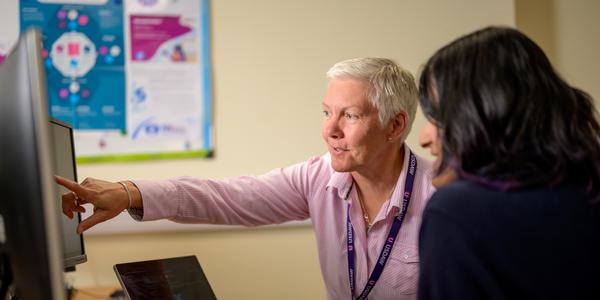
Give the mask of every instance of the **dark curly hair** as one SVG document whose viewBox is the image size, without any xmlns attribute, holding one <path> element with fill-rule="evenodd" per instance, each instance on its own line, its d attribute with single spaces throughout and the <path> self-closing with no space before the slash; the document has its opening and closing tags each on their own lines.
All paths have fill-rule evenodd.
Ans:
<svg viewBox="0 0 600 300">
<path fill-rule="evenodd" d="M 556 72 L 540 47 L 518 30 L 502 27 L 488 27 L 459 38 L 436 52 L 427 62 L 420 77 L 420 103 L 427 118 L 439 128 L 443 148 L 439 172 L 451 167 L 464 179 L 477 181 L 504 189 L 510 189 L 534 186 L 550 186 L 562 183 L 575 184 L 585 189 L 593 199 L 600 200 L 600 127 L 591 97 L 586 93 L 567 84 Z"/>
</svg>

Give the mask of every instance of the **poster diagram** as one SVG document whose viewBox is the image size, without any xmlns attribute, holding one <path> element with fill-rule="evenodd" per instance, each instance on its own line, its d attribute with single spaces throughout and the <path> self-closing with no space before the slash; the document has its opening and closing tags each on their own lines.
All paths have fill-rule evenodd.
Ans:
<svg viewBox="0 0 600 300">
<path fill-rule="evenodd" d="M 78 162 L 130 161 L 160 158 L 203 157 L 212 155 L 212 107 L 208 29 L 207 0 L 20 0 L 21 31 L 32 25 L 41 28 L 45 37 L 43 55 L 47 72 L 50 115 L 72 125 L 75 130 L 75 146 Z"/>
<path fill-rule="evenodd" d="M 32 1 L 21 1 L 21 30 L 31 26 L 41 28 L 44 33 L 44 44 L 43 55 L 48 81 L 49 108 L 52 116 L 70 124 L 77 130 L 125 130 L 125 108 L 123 98 L 125 91 L 123 23 L 122 3 L 108 2 L 103 5 L 82 5 L 47 3 Z"/>
</svg>

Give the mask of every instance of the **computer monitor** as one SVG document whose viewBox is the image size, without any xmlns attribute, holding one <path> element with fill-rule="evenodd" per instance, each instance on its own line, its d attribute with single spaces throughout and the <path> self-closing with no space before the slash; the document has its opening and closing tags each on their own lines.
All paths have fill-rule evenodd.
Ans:
<svg viewBox="0 0 600 300">
<path fill-rule="evenodd" d="M 54 155 L 54 161 L 57 175 L 78 182 L 77 178 L 76 165 L 72 127 L 66 123 L 56 119 L 51 119 L 49 123 Z M 61 213 L 64 257 L 64 265 L 65 271 L 75 271 L 75 266 L 88 261 L 85 252 L 83 234 L 80 235 L 76 233 L 76 229 L 81 220 L 81 214 L 77 212 L 71 220 Z M 59 186 L 56 198 L 60 204 L 61 195 L 67 191 L 65 187 Z M 59 204 L 59 211 L 62 212 Z"/>
<path fill-rule="evenodd" d="M 45 75 L 41 53 L 41 35 L 39 31 L 30 29 L 21 35 L 16 46 L 0 66 L 0 139 L 1 143 L 0 168 L 1 197 L 0 204 L 0 226 L 4 227 L 4 235 L 0 241 L 0 300 L 13 295 L 21 299 L 66 299 L 63 278 L 63 267 L 62 240 L 60 232 L 60 216 L 56 198 L 57 188 L 53 180 L 55 169 L 53 162 L 53 151 L 50 138 Z"/>
</svg>

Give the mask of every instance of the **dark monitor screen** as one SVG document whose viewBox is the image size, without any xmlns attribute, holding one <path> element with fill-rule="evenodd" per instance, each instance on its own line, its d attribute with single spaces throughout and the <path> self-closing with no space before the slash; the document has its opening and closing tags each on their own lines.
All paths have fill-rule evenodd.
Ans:
<svg viewBox="0 0 600 300">
<path fill-rule="evenodd" d="M 73 137 L 73 132 L 71 126 L 58 120 L 50 119 L 50 132 L 52 136 L 52 142 L 54 149 L 54 159 L 57 175 L 77 182 L 76 166 Z M 58 185 L 57 198 L 58 207 L 61 213 L 64 257 L 64 263 L 66 271 L 73 271 L 75 265 L 86 262 L 87 258 L 85 252 L 83 236 L 76 233 L 76 229 L 81 219 L 81 213 L 75 213 L 73 219 L 66 217 L 62 212 L 60 203 L 62 194 L 67 192 L 66 188 Z"/>
</svg>

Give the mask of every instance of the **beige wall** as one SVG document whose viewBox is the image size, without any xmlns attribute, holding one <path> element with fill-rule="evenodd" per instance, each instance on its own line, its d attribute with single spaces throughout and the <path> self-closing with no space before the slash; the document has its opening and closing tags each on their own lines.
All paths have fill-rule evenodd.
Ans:
<svg viewBox="0 0 600 300">
<path fill-rule="evenodd" d="M 600 1 L 594 0 L 515 0 L 517 27 L 522 30 L 538 43 L 548 55 L 555 67 L 570 84 L 586 91 L 595 99 L 597 110 L 600 104 L 600 19 L 597 15 L 600 10 Z"/>
<path fill-rule="evenodd" d="M 195 176 L 220 178 L 243 174 L 260 174 L 273 168 L 301 161 L 325 151 L 320 136 L 321 110 L 320 103 L 326 87 L 324 72 L 338 60 L 361 56 L 377 56 L 393 58 L 415 73 L 433 51 L 457 36 L 486 25 L 494 24 L 515 25 L 513 0 L 496 1 L 466 0 L 398 0 L 376 1 L 338 0 L 321 1 L 317 0 L 295 1 L 266 0 L 244 1 L 219 0 L 211 2 L 215 86 L 216 156 L 211 160 L 191 160 L 79 166 L 80 178 L 91 176 L 115 180 L 127 178 L 165 178 L 185 174 Z M 118 284 L 110 267 L 119 262 L 192 254 L 197 255 L 220 299 L 322 299 L 325 295 L 318 263 L 315 241 L 310 226 L 267 229 L 179 232 L 86 236 L 89 261 L 68 277 L 75 286 L 105 285 Z M 420 115 L 407 142 L 420 153 L 425 154 L 417 145 L 417 133 L 424 119 Z"/>
<path fill-rule="evenodd" d="M 216 157 L 210 160 L 189 160 L 79 166 L 78 172 L 81 177 L 91 176 L 115 180 L 127 178 L 165 178 L 184 174 L 193 176 L 222 178 L 242 174 L 259 174 L 276 167 L 300 161 L 324 151 L 320 137 L 320 101 L 325 89 L 324 71 L 336 61 L 357 56 L 380 56 L 393 58 L 415 73 L 426 59 L 435 49 L 461 34 L 486 25 L 497 24 L 512 25 L 516 24 L 544 48 L 559 71 L 571 83 L 591 93 L 600 106 L 600 58 L 600 20 L 594 16 L 600 9 L 600 1 L 592 0 L 419 0 L 392 0 L 360 1 L 356 0 L 300 1 L 263 0 L 249 1 L 218 0 L 211 2 L 215 100 Z M 89 261 L 67 276 L 77 287 L 118 284 L 111 267 L 114 263 L 192 254 L 198 257 L 220 299 L 322 299 L 325 293 L 319 269 L 315 241 L 310 226 L 259 229 L 174 232 L 136 234 L 86 235 L 86 243 Z M 15 20 L 17 0 L 2 0 L 0 12 L 1 37 L 5 40 L 13 40 L 19 23 Z M 407 142 L 419 153 L 427 155 L 417 147 L 417 133 L 424 119 L 420 115 Z"/>
</svg>

